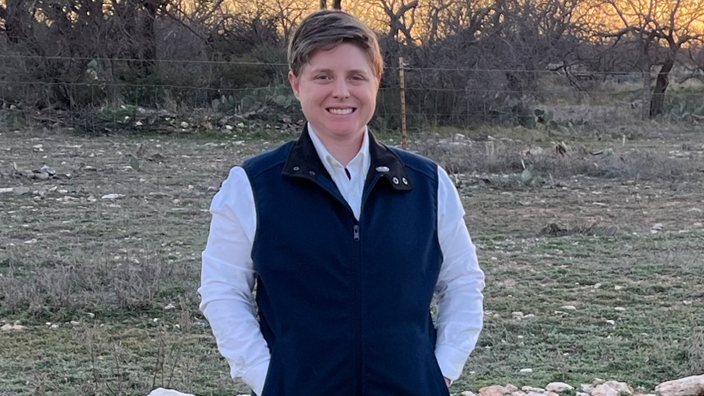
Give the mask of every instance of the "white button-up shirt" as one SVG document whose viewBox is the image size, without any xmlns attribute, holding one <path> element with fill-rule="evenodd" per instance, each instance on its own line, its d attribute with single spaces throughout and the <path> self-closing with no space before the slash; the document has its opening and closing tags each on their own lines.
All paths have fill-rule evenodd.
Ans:
<svg viewBox="0 0 704 396">
<path fill-rule="evenodd" d="M 221 353 L 229 363 L 232 377 L 239 377 L 260 396 L 262 392 L 271 354 L 259 328 L 253 295 L 256 275 L 251 257 L 252 244 L 256 230 L 256 212 L 252 189 L 243 167 L 234 167 L 213 200 L 211 206 L 212 219 L 207 245 L 202 255 L 201 298 L 200 308 L 209 322 Z M 435 291 L 438 302 L 437 335 L 435 356 L 443 375 L 452 380 L 459 378 L 468 356 L 475 347 L 483 324 L 483 299 L 484 275 L 478 264 L 475 250 L 463 218 L 465 213 L 455 186 L 442 168 L 438 166 L 438 234 L 443 261 Z M 320 139 L 309 126 L 310 135 L 320 159 L 357 218 L 360 216 L 362 191 L 370 164 L 368 136 L 366 132 L 360 151 L 345 167 L 330 154 Z"/>
</svg>

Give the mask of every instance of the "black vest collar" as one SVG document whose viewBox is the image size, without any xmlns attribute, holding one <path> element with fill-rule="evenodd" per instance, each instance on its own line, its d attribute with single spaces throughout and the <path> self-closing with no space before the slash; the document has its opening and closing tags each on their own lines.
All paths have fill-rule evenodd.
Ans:
<svg viewBox="0 0 704 396">
<path fill-rule="evenodd" d="M 412 191 L 412 185 L 404 165 L 398 156 L 387 146 L 377 141 L 372 133 L 368 131 L 370 162 L 370 166 L 365 185 L 372 181 L 377 174 L 386 179 L 392 188 L 399 191 Z M 315 181 L 317 177 L 330 177 L 318 155 L 309 133 L 307 123 L 298 139 L 294 142 L 283 169 L 282 174 L 288 176 L 305 178 Z"/>
</svg>

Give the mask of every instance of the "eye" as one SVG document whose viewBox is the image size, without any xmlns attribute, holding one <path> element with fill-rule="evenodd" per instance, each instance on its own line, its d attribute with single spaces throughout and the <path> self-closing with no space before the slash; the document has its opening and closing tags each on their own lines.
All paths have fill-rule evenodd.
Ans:
<svg viewBox="0 0 704 396">
<path fill-rule="evenodd" d="M 323 80 L 323 81 L 331 79 L 330 78 L 330 76 L 326 74 L 321 74 L 314 77 L 315 80 Z"/>
<path fill-rule="evenodd" d="M 366 77 L 362 75 L 358 74 L 355 74 L 351 76 L 352 81 L 353 80 L 360 81 L 365 81 L 366 79 Z"/>
</svg>

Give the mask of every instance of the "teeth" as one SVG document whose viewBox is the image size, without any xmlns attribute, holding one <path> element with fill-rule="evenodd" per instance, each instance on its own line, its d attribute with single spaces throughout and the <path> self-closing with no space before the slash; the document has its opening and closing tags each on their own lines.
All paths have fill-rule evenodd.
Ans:
<svg viewBox="0 0 704 396">
<path fill-rule="evenodd" d="M 348 114 L 352 113 L 353 109 L 349 108 L 343 109 L 332 109 L 332 108 L 328 110 L 333 114 L 341 115 Z"/>
</svg>

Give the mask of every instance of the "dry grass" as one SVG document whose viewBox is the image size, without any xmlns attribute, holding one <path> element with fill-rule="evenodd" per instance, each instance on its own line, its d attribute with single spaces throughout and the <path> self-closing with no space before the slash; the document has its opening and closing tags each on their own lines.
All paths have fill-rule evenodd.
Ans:
<svg viewBox="0 0 704 396">
<path fill-rule="evenodd" d="M 543 177 L 536 185 L 543 185 L 551 179 L 567 179 L 578 176 L 584 176 L 630 180 L 676 180 L 682 182 L 700 179 L 704 171 L 704 144 L 668 144 L 662 139 L 628 139 L 618 134 L 613 137 L 586 135 L 582 132 L 566 130 L 555 132 L 546 138 L 545 133 L 526 130 L 524 136 L 514 133 L 500 139 L 486 134 L 484 130 L 466 132 L 466 137 L 453 135 L 415 141 L 411 149 L 436 160 L 450 173 L 462 173 L 488 175 L 516 175 L 529 168 L 533 175 Z M 690 138 L 704 135 L 702 130 L 692 137 L 692 131 L 681 126 L 681 133 Z M 556 148 L 563 143 L 567 150 L 561 153 Z M 669 132 L 676 136 L 677 132 Z"/>
</svg>

